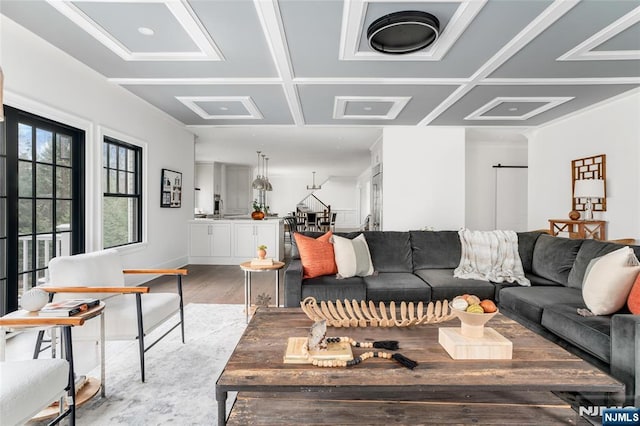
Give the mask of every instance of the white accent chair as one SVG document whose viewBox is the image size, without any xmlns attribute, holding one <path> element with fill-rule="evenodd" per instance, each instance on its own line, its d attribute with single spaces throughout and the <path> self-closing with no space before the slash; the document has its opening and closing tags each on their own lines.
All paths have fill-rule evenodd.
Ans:
<svg viewBox="0 0 640 426">
<path fill-rule="evenodd" d="M 52 326 L 61 326 L 64 346 L 65 359 L 56 358 L 52 359 L 38 359 L 11 361 L 0 360 L 0 425 L 7 426 L 19 425 L 23 424 L 52 403 L 66 396 L 66 402 L 63 406 L 63 410 L 48 424 L 53 425 L 68 417 L 70 425 L 75 425 L 75 388 L 73 368 L 73 352 L 71 338 L 71 327 L 84 324 L 84 318 L 56 318 L 28 317 L 12 318 L 8 315 L 0 319 L 0 332 L 5 333 L 4 328 L 14 328 Z M 4 335 L 0 337 L 4 346 Z"/>
<path fill-rule="evenodd" d="M 138 340 L 141 375 L 141 381 L 145 382 L 145 372 L 144 353 L 175 328 L 180 325 L 184 344 L 184 322 L 182 288 L 182 276 L 187 274 L 187 269 L 145 269 L 127 270 L 123 269 L 119 253 L 114 248 L 90 253 L 55 257 L 49 263 L 49 282 L 41 288 L 54 294 L 53 301 L 82 297 L 92 297 L 101 299 L 105 304 L 104 314 L 105 328 L 105 340 Z M 125 286 L 124 274 L 146 274 L 173 275 L 177 277 L 177 293 L 149 293 L 149 287 Z M 100 336 L 99 321 L 89 321 L 85 326 L 74 331 L 74 339 L 99 341 Z M 152 343 L 146 346 L 144 341 L 147 334 L 173 317 L 178 312 L 181 318 L 165 333 Z M 40 351 L 43 333 L 41 331 L 34 356 L 35 358 Z"/>
</svg>

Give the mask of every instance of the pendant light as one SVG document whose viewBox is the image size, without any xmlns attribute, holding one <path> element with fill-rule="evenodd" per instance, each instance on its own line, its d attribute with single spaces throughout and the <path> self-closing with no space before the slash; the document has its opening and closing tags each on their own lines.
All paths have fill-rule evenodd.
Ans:
<svg viewBox="0 0 640 426">
<path fill-rule="evenodd" d="M 268 165 L 269 157 L 265 158 L 265 173 L 264 177 L 265 189 L 267 191 L 272 191 L 273 189 L 272 185 L 269 180 L 268 175 Z"/>
<path fill-rule="evenodd" d="M 307 190 L 319 190 L 321 189 L 321 185 L 316 186 L 315 181 L 315 171 L 312 172 L 313 176 L 312 180 L 313 178 L 312 186 L 307 185 Z"/>
<path fill-rule="evenodd" d="M 256 177 L 252 183 L 252 188 L 258 190 L 264 190 L 265 188 L 264 182 L 260 174 L 260 157 L 261 151 L 256 151 L 258 156 L 258 160 L 257 175 Z"/>
</svg>

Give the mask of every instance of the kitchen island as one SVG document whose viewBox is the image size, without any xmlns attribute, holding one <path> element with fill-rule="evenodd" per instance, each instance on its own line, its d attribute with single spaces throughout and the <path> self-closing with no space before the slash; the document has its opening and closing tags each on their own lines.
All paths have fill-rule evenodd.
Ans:
<svg viewBox="0 0 640 426">
<path fill-rule="evenodd" d="M 267 245 L 267 256 L 277 260 L 284 260 L 284 223 L 282 218 L 276 217 L 268 217 L 263 220 L 254 220 L 246 216 L 233 216 L 217 219 L 196 219 L 189 221 L 189 264 L 228 265 L 236 265 L 256 257 L 256 252 L 259 245 Z"/>
</svg>

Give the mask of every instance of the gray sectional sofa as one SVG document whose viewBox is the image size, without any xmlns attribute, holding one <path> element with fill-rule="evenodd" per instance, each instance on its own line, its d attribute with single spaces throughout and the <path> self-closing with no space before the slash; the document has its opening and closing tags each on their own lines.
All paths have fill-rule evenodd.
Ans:
<svg viewBox="0 0 640 426">
<path fill-rule="evenodd" d="M 614 315 L 583 317 L 577 313 L 577 308 L 586 308 L 582 296 L 581 286 L 589 260 L 617 249 L 621 245 L 599 241 L 559 238 L 539 232 L 518 232 L 518 249 L 525 273 L 532 285 L 528 287 L 512 284 L 453 278 L 453 271 L 460 261 L 461 247 L 457 231 L 412 231 L 408 232 L 371 231 L 364 232 L 376 272 L 373 276 L 338 279 L 334 275 L 302 280 L 302 266 L 294 241 L 291 260 L 284 273 L 285 307 L 298 306 L 305 297 L 312 296 L 319 300 L 334 300 L 413 301 L 450 300 L 457 295 L 467 293 L 496 300 L 502 313 L 604 370 L 625 383 L 628 395 L 627 404 L 640 405 L 640 316 L 631 314 L 624 309 Z M 357 236 L 361 232 L 336 234 L 349 238 Z M 633 246 L 636 255 L 640 258 L 640 246 Z M 307 236 L 318 237 L 321 233 L 305 232 Z"/>
</svg>

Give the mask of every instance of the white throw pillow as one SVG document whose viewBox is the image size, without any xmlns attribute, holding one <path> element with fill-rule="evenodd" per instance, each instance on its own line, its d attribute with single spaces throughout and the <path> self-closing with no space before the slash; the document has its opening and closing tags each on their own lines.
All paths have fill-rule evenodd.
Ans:
<svg viewBox="0 0 640 426">
<path fill-rule="evenodd" d="M 363 234 L 359 234 L 355 239 L 350 239 L 334 235 L 333 238 L 335 261 L 338 269 L 338 278 L 346 278 L 356 276 L 368 276 L 373 274 L 374 270 L 367 242 Z"/>
<path fill-rule="evenodd" d="M 592 259 L 587 267 L 582 288 L 583 298 L 587 307 L 594 315 L 607 315 L 615 313 L 625 305 L 632 286 L 636 277 L 640 271 L 640 263 L 631 247 L 623 247 L 606 255 Z"/>
</svg>

